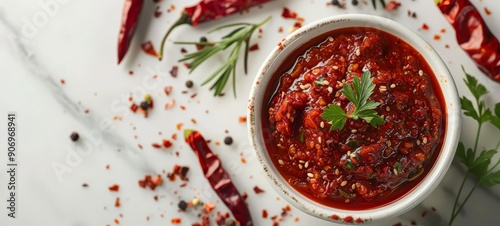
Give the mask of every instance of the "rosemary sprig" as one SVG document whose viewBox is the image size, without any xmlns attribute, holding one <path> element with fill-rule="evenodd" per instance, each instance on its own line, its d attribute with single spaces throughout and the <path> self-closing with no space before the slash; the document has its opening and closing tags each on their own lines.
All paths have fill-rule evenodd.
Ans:
<svg viewBox="0 0 500 226">
<path fill-rule="evenodd" d="M 259 27 L 268 21 L 272 17 L 268 17 L 263 21 L 257 24 L 245 23 L 237 23 L 220 26 L 210 31 L 208 33 L 231 27 L 238 27 L 227 35 L 217 42 L 173 42 L 176 44 L 204 45 L 204 48 L 196 52 L 188 54 L 183 58 L 178 61 L 180 62 L 189 61 L 190 73 L 192 72 L 200 65 L 212 56 L 231 47 L 231 51 L 225 63 L 221 66 L 201 84 L 204 85 L 214 80 L 213 84 L 210 88 L 210 90 L 214 90 L 214 96 L 221 96 L 224 88 L 231 76 L 232 76 L 233 90 L 234 95 L 236 98 L 236 89 L 235 85 L 236 81 L 236 67 L 241 48 L 245 45 L 244 62 L 245 75 L 247 72 L 247 62 L 249 47 L 249 41 L 254 31 Z"/>
</svg>

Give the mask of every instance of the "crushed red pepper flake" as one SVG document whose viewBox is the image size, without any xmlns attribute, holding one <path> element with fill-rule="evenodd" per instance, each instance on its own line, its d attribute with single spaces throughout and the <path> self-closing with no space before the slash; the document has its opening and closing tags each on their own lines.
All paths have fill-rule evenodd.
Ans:
<svg viewBox="0 0 500 226">
<path fill-rule="evenodd" d="M 172 99 L 171 101 L 166 104 L 165 105 L 165 109 L 167 110 L 172 109 L 175 105 L 175 99 Z"/>
<path fill-rule="evenodd" d="M 181 224 L 181 218 L 172 218 L 171 221 L 172 224 Z"/>
<path fill-rule="evenodd" d="M 192 118 L 191 117 L 191 121 L 194 125 L 195 124 L 197 123 L 196 119 Z"/>
<path fill-rule="evenodd" d="M 398 9 L 401 5 L 401 3 L 394 1 L 396 0 L 391 0 L 390 2 L 386 4 L 385 9 L 390 12 Z"/>
<path fill-rule="evenodd" d="M 351 216 L 347 216 L 345 217 L 344 217 L 343 221 L 349 223 L 353 222 L 353 217 Z"/>
<path fill-rule="evenodd" d="M 241 162 L 244 164 L 246 164 L 247 161 L 246 160 L 243 156 L 241 159 Z"/>
<path fill-rule="evenodd" d="M 253 186 L 255 187 L 253 189 L 256 194 L 260 194 L 265 192 L 265 191 L 257 186 Z"/>
<path fill-rule="evenodd" d="M 112 185 L 108 187 L 110 191 L 117 192 L 119 191 L 119 185 L 115 184 L 113 185 Z"/>
<path fill-rule="evenodd" d="M 393 225 L 394 226 L 402 226 L 402 224 L 403 223 L 399 222 Z"/>
<path fill-rule="evenodd" d="M 295 217 L 294 222 L 298 222 L 299 221 L 299 217 Z"/>
<path fill-rule="evenodd" d="M 263 209 L 262 212 L 262 216 L 265 220 L 268 216 L 268 213 L 266 209 Z"/>
<path fill-rule="evenodd" d="M 434 207 L 431 207 L 431 209 L 434 213 L 435 212 L 438 210 Z"/>
<path fill-rule="evenodd" d="M 288 19 L 296 19 L 297 17 L 297 13 L 295 11 L 288 9 L 290 8 L 284 7 L 282 11 L 282 14 L 281 14 L 283 18 Z"/>
<path fill-rule="evenodd" d="M 434 36 L 434 40 L 440 40 L 441 38 L 442 37 L 438 34 L 435 34 Z"/>
<path fill-rule="evenodd" d="M 257 44 L 252 45 L 250 48 L 249 46 L 249 51 L 254 51 L 259 50 L 259 45 Z"/>
<path fill-rule="evenodd" d="M 426 216 L 428 212 L 427 210 L 426 210 L 422 212 L 421 217 L 424 217 L 422 218 L 426 217 Z"/>
<path fill-rule="evenodd" d="M 176 78 L 178 75 L 178 66 L 174 65 L 170 71 L 169 72 L 172 77 Z"/>
<path fill-rule="evenodd" d="M 82 186 L 83 187 L 88 187 L 88 184 L 87 183 L 83 183 Z"/>
<path fill-rule="evenodd" d="M 181 48 L 180 51 L 182 54 L 186 54 L 187 52 L 188 51 L 184 48 Z"/>
<path fill-rule="evenodd" d="M 159 6 L 157 6 L 155 10 L 154 15 L 155 18 L 159 18 L 162 14 L 162 13 Z"/>
<path fill-rule="evenodd" d="M 191 98 L 195 98 L 197 95 L 197 93 L 193 93 L 190 97 Z"/>
<path fill-rule="evenodd" d="M 60 82 L 63 86 L 65 84 L 65 80 L 64 79 L 60 79 Z"/>
<path fill-rule="evenodd" d="M 142 50 L 147 54 L 153 56 L 157 58 L 158 56 L 158 54 L 156 50 L 155 50 L 153 45 L 151 41 L 148 41 L 144 43 L 141 46 Z"/>
<path fill-rule="evenodd" d="M 166 86 L 164 89 L 165 92 L 168 97 L 171 93 L 173 89 L 173 86 Z"/>
<path fill-rule="evenodd" d="M 167 178 L 168 177 L 170 181 L 175 181 L 177 175 L 178 176 L 179 176 L 182 181 L 188 181 L 187 174 L 189 171 L 189 167 L 187 166 L 181 166 L 176 164 L 176 165 L 173 166 L 173 168 L 172 172 L 167 174 Z"/>
<path fill-rule="evenodd" d="M 116 218 L 115 217 L 114 221 L 116 224 L 120 224 L 120 221 Z"/>
<path fill-rule="evenodd" d="M 245 123 L 247 121 L 247 117 L 245 116 L 241 116 L 238 118 L 238 122 L 241 123 Z"/>
<path fill-rule="evenodd" d="M 162 184 L 162 180 L 161 175 L 158 175 L 153 179 L 151 175 L 146 175 L 144 179 L 143 180 L 139 180 L 138 183 L 141 188 L 149 188 L 154 191 L 157 186 Z"/>
<path fill-rule="evenodd" d="M 414 220 L 412 220 L 411 223 L 411 225 L 417 225 L 416 221 Z"/>
<path fill-rule="evenodd" d="M 183 123 L 180 123 L 176 124 L 177 131 L 178 129 L 180 131 L 183 125 Z"/>
<path fill-rule="evenodd" d="M 439 31 L 442 33 L 446 33 L 446 30 L 447 29 L 443 28 Z"/>
<path fill-rule="evenodd" d="M 278 32 L 281 33 L 283 32 L 283 27 L 281 25 L 278 29 Z"/>
<path fill-rule="evenodd" d="M 429 26 L 425 23 L 423 23 L 421 27 L 422 30 L 429 30 Z"/>
<path fill-rule="evenodd" d="M 153 143 L 152 146 L 153 147 L 157 149 L 160 149 L 161 147 L 161 145 L 157 143 Z"/>
<path fill-rule="evenodd" d="M 134 73 L 133 69 L 132 71 L 131 69 L 129 72 L 129 75 L 133 75 Z"/>
<path fill-rule="evenodd" d="M 143 150 L 141 149 L 143 149 L 143 146 L 140 144 L 138 144 L 139 149 Z"/>
<path fill-rule="evenodd" d="M 108 170 L 110 169 L 110 165 L 108 164 L 104 167 Z"/>
<path fill-rule="evenodd" d="M 121 206 L 120 199 L 118 196 L 115 200 L 115 205 L 114 203 L 115 207 L 120 207 Z"/>
<path fill-rule="evenodd" d="M 191 69 L 191 67 L 189 63 L 185 62 L 183 64 L 187 69 Z"/>
<path fill-rule="evenodd" d="M 489 7 L 488 9 L 485 5 L 484 10 L 487 16 L 488 14 L 488 16 L 491 15 L 491 11 L 489 9 Z"/>
<path fill-rule="evenodd" d="M 185 110 L 187 108 L 185 107 L 186 106 L 180 105 L 180 109 L 183 110 Z"/>
<path fill-rule="evenodd" d="M 162 143 L 165 148 L 170 148 L 173 144 L 170 140 L 164 139 L 163 138 Z"/>
<path fill-rule="evenodd" d="M 177 140 L 177 134 L 175 133 L 173 133 L 171 137 L 173 140 Z"/>
</svg>

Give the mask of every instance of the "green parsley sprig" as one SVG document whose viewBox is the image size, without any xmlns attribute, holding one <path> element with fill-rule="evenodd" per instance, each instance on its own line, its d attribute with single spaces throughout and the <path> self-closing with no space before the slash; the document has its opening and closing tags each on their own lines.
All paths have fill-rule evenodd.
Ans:
<svg viewBox="0 0 500 226">
<path fill-rule="evenodd" d="M 478 83 L 477 79 L 466 72 L 462 65 L 462 69 L 466 76 L 464 80 L 467 87 L 474 97 L 475 105 L 468 99 L 464 96 L 460 98 L 461 103 L 461 107 L 465 115 L 475 120 L 478 124 L 474 146 L 473 148 L 465 148 L 465 146 L 461 141 L 458 145 L 456 155 L 467 168 L 467 170 L 465 174 L 456 197 L 449 222 L 449 225 L 452 225 L 454 221 L 476 188 L 480 184 L 487 188 L 496 185 L 500 184 L 500 169 L 497 169 L 500 163 L 500 157 L 492 167 L 489 167 L 494 156 L 500 146 L 500 140 L 493 149 L 484 149 L 478 152 L 478 143 L 482 127 L 484 123 L 490 123 L 500 130 L 500 103 L 496 103 L 494 113 L 489 109 L 482 98 L 488 91 L 483 85 Z M 466 182 L 471 174 L 477 179 L 474 185 L 469 191 L 463 200 L 459 202 L 461 196 Z"/>
<path fill-rule="evenodd" d="M 244 23 L 235 23 L 221 26 L 209 31 L 209 33 L 230 27 L 238 27 L 227 35 L 217 42 L 173 42 L 176 44 L 191 44 L 204 46 L 204 48 L 196 52 L 188 54 L 183 58 L 178 61 L 181 62 L 192 60 L 189 63 L 190 68 L 190 73 L 196 69 L 201 64 L 214 55 L 233 46 L 227 60 L 201 84 L 204 85 L 215 79 L 215 81 L 209 90 L 214 90 L 214 96 L 218 96 L 222 95 L 222 91 L 232 75 L 233 91 L 236 97 L 236 89 L 235 85 L 236 75 L 236 67 L 241 48 L 245 45 L 244 62 L 245 75 L 247 72 L 247 63 L 249 47 L 249 41 L 254 31 L 262 25 L 269 21 L 271 17 L 269 17 L 258 24 Z"/>
<path fill-rule="evenodd" d="M 321 116 L 325 120 L 332 124 L 330 130 L 343 129 L 348 117 L 357 120 L 360 118 L 364 120 L 374 127 L 385 124 L 384 118 L 383 120 L 374 109 L 381 103 L 372 100 L 368 101 L 369 98 L 372 94 L 375 87 L 370 71 L 365 71 L 361 77 L 361 81 L 356 75 L 353 79 L 352 88 L 349 84 L 345 84 L 342 92 L 348 100 L 352 102 L 356 109 L 351 114 L 347 114 L 341 107 L 335 104 L 331 104 L 326 108 Z"/>
</svg>

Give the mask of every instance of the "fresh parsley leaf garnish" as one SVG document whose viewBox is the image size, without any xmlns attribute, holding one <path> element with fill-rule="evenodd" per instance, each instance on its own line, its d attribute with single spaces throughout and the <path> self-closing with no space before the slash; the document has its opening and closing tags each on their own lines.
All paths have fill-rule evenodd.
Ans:
<svg viewBox="0 0 500 226">
<path fill-rule="evenodd" d="M 365 71 L 361 77 L 361 81 L 356 75 L 353 79 L 352 86 L 346 83 L 342 92 L 347 99 L 352 102 L 355 107 L 354 112 L 348 115 L 341 107 L 335 104 L 331 104 L 326 108 L 321 116 L 325 120 L 332 124 L 330 130 L 343 129 L 348 117 L 355 120 L 362 119 L 374 127 L 385 124 L 385 122 L 374 109 L 381 103 L 372 100 L 368 101 L 369 97 L 372 95 L 375 85 L 369 71 Z"/>
<path fill-rule="evenodd" d="M 323 76 L 321 76 L 317 78 L 314 82 L 316 85 L 320 85 L 320 86 L 324 85 L 324 82 L 325 80 Z"/>
<path fill-rule="evenodd" d="M 500 169 L 498 169 L 500 162 L 500 157 L 492 167 L 490 167 L 492 159 L 500 146 L 500 140 L 494 149 L 488 149 L 478 150 L 478 144 L 482 127 L 484 123 L 489 122 L 500 130 L 500 103 L 496 103 L 493 114 L 487 107 L 485 101 L 480 99 L 489 92 L 483 85 L 478 83 L 477 79 L 466 72 L 463 66 L 462 67 L 465 77 L 464 81 L 469 90 L 474 98 L 473 102 L 463 95 L 460 100 L 462 109 L 465 115 L 475 120 L 478 124 L 478 128 L 476 134 L 475 143 L 473 148 L 466 148 L 462 142 L 459 143 L 456 151 L 456 155 L 467 168 L 467 170 L 460 187 L 455 201 L 449 223 L 451 225 L 460 212 L 471 195 L 479 184 L 488 187 L 500 184 Z M 475 184 L 469 191 L 464 200 L 459 200 L 469 175 L 474 175 L 477 179 Z"/>
</svg>

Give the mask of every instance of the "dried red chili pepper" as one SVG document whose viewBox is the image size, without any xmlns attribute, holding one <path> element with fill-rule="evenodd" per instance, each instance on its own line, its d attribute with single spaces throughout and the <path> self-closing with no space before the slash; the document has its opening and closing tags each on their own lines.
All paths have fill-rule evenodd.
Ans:
<svg viewBox="0 0 500 226">
<path fill-rule="evenodd" d="M 241 226 L 253 226 L 253 222 L 246 203 L 229 177 L 228 173 L 222 168 L 220 159 L 211 150 L 208 146 L 205 140 L 199 132 L 191 130 L 185 130 L 184 135 L 186 141 L 197 155 L 201 166 L 205 176 L 217 194 L 223 201 L 233 214 L 235 218 Z"/>
<path fill-rule="evenodd" d="M 164 36 L 161 43 L 159 56 L 157 57 L 161 60 L 163 56 L 164 45 L 168 36 L 174 28 L 178 27 L 179 25 L 188 24 L 194 27 L 195 26 L 200 23 L 221 18 L 225 16 L 240 12 L 251 7 L 271 1 L 272 0 L 202 0 L 195 5 L 188 7 L 184 8 L 182 12 L 181 17 L 171 26 Z"/>
<path fill-rule="evenodd" d="M 125 0 L 123 9 L 121 25 L 119 34 L 118 39 L 118 63 L 119 65 L 125 55 L 128 50 L 130 43 L 135 32 L 144 1 L 145 0 Z"/>
<path fill-rule="evenodd" d="M 500 45 L 498 40 L 491 32 L 482 18 L 478 10 L 471 4 L 469 0 L 442 0 L 437 4 L 442 13 L 455 29 L 457 40 L 461 48 L 467 52 L 470 57 L 474 60 L 479 69 L 485 73 L 489 77 L 498 82 L 500 82 Z"/>
</svg>

